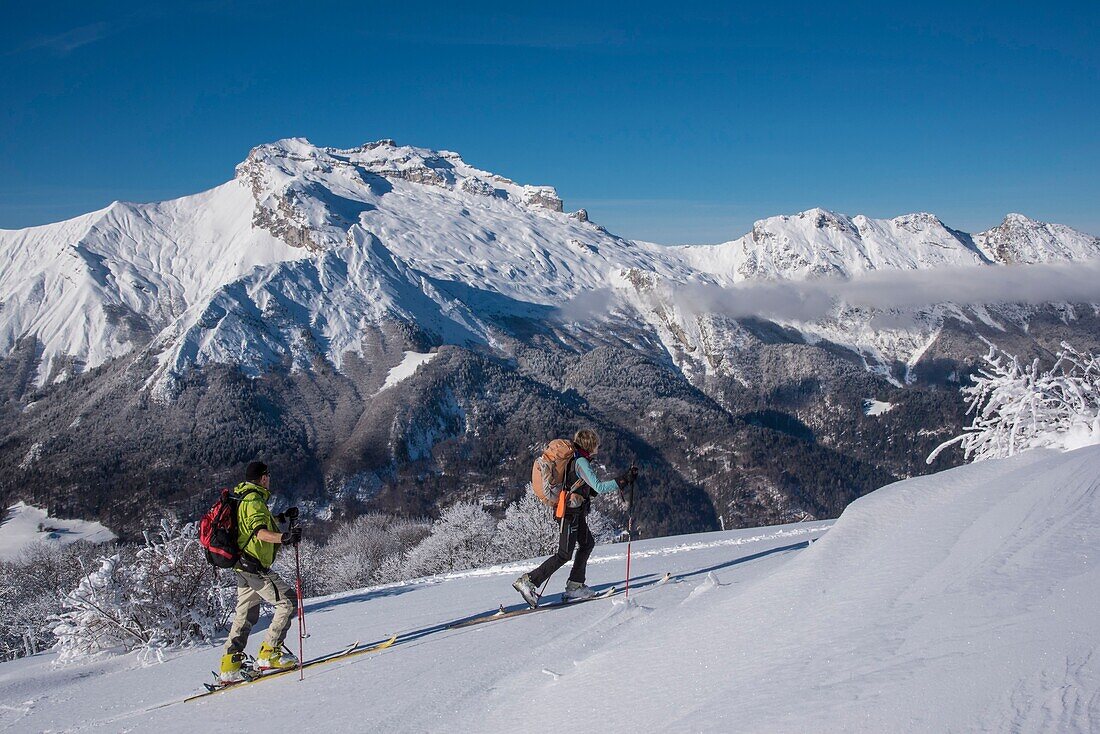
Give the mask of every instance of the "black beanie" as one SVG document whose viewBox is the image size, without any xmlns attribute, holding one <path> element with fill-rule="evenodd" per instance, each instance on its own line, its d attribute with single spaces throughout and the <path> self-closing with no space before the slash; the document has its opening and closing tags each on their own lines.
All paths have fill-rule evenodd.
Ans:
<svg viewBox="0 0 1100 734">
<path fill-rule="evenodd" d="M 258 461 L 252 461 L 247 466 L 245 473 L 245 480 L 254 482 L 260 480 L 264 475 L 268 474 L 268 468 L 265 463 Z"/>
</svg>

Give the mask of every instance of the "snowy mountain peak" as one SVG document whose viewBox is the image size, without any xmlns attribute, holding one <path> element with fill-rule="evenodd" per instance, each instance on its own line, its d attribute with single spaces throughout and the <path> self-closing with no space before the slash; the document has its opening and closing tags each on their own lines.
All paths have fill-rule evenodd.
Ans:
<svg viewBox="0 0 1100 734">
<path fill-rule="evenodd" d="M 990 260 L 1004 264 L 1017 264 L 1040 263 L 1069 260 L 1082 260 L 1100 257 L 1100 238 L 1073 229 L 1064 225 L 1047 223 L 1032 219 L 1018 212 L 1006 215 L 1001 225 L 973 236 L 975 244 Z"/>
<path fill-rule="evenodd" d="M 946 228 L 942 221 L 939 217 L 931 213 L 925 212 L 917 212 L 895 217 L 890 220 L 895 226 L 908 229 L 910 231 L 918 231 L 922 229 L 933 228 Z"/>
<path fill-rule="evenodd" d="M 591 223 L 583 210 L 567 215 L 554 187 L 522 184 L 467 164 L 458 153 L 408 146 L 387 138 L 346 149 L 316 146 L 305 138 L 287 138 L 253 147 L 230 182 L 193 196 L 147 204 L 119 203 L 65 222 L 0 234 L 0 357 L 28 336 L 40 344 L 39 385 L 148 346 L 168 373 L 211 362 L 227 362 L 258 372 L 274 364 L 312 365 L 318 355 L 338 365 L 343 351 L 353 351 L 367 326 L 392 318 L 415 323 L 436 341 L 490 341 L 492 319 L 557 306 L 584 292 L 620 288 L 638 294 L 639 284 L 730 283 L 745 280 L 807 279 L 825 275 L 850 276 L 879 269 L 914 270 L 938 267 L 1100 258 L 1100 239 L 1012 214 L 1000 226 L 974 237 L 948 228 L 934 214 L 917 213 L 886 219 L 847 215 L 822 208 L 758 220 L 749 234 L 721 245 L 671 248 L 624 240 Z"/>
<path fill-rule="evenodd" d="M 522 185 L 501 176 L 469 166 L 457 153 L 400 145 L 388 138 L 347 149 L 315 146 L 303 138 L 289 138 L 255 147 L 236 169 L 236 179 L 251 190 L 256 202 L 253 224 L 293 246 L 316 252 L 345 243 L 349 229 L 367 212 L 379 209 L 381 198 L 392 191 L 397 182 L 513 203 L 526 208 L 562 212 L 564 206 L 554 187 Z"/>
<path fill-rule="evenodd" d="M 801 220 L 807 220 L 812 221 L 813 225 L 818 228 L 834 227 L 843 229 L 851 224 L 851 219 L 846 215 L 819 207 L 816 207 L 797 214 L 794 218 Z M 780 217 L 780 219 L 793 219 L 790 217 Z"/>
<path fill-rule="evenodd" d="M 878 269 L 912 270 L 950 265 L 980 265 L 988 262 L 968 235 L 948 228 L 934 214 L 916 213 L 888 219 L 874 219 L 861 214 L 853 217 L 821 208 L 814 208 L 799 213 L 758 220 L 750 233 L 734 241 L 716 246 L 693 246 L 677 248 L 696 268 L 732 281 L 755 279 L 801 279 L 832 275 L 846 277 Z"/>
<path fill-rule="evenodd" d="M 237 178 L 254 187 L 266 179 L 273 185 L 289 183 L 286 179 L 301 179 L 323 183 L 334 177 L 348 183 L 371 186 L 371 174 L 388 179 L 396 179 L 453 190 L 513 200 L 562 212 L 561 200 L 552 186 L 524 186 L 504 177 L 470 166 L 455 152 L 399 145 L 393 139 L 383 139 L 347 149 L 314 146 L 304 138 L 289 138 L 258 146 L 252 150 L 246 160 L 237 167 Z"/>
</svg>

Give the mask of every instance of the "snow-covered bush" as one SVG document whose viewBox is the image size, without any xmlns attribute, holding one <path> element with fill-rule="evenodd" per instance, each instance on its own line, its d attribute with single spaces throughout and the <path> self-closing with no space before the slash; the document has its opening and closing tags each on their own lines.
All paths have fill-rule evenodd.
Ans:
<svg viewBox="0 0 1100 734">
<path fill-rule="evenodd" d="M 1064 341 L 1050 370 L 1042 370 L 1038 360 L 1022 365 L 1018 359 L 992 346 L 984 359 L 986 366 L 978 372 L 973 385 L 961 388 L 973 421 L 962 434 L 940 445 L 927 458 L 929 464 L 947 447 L 959 443 L 966 459 L 972 461 L 1011 456 L 1024 450 L 1041 447 L 1071 449 L 1100 441 L 1100 359 L 1090 353 L 1080 353 Z"/>
<path fill-rule="evenodd" d="M 328 594 L 326 579 L 327 573 L 323 566 L 325 558 L 325 543 L 307 535 L 299 544 L 298 550 L 302 574 L 302 592 L 305 597 Z M 295 564 L 294 549 L 288 546 L 277 554 L 273 570 L 289 583 L 294 585 Z"/>
<path fill-rule="evenodd" d="M 78 542 L 71 544 L 37 543 L 28 547 L 13 561 L 0 562 L 0 632 L 0 659 L 10 659 L 32 654 L 52 647 L 55 642 L 53 631 L 56 616 L 62 611 L 61 600 L 64 593 L 73 588 L 86 573 L 86 565 L 103 552 L 101 547 L 90 543 Z"/>
<path fill-rule="evenodd" d="M 405 566 L 405 553 L 398 553 L 390 555 L 383 559 L 379 566 L 377 573 L 377 582 L 380 584 L 397 583 L 406 579 L 404 568 Z"/>
<path fill-rule="evenodd" d="M 64 611 L 59 617 L 59 623 L 53 631 L 58 640 L 62 659 L 69 660 L 109 650 L 129 650 L 147 643 L 148 637 L 140 627 L 131 620 L 132 607 L 127 598 L 125 565 L 121 552 L 101 558 L 96 569 L 80 580 L 78 587 L 63 598 Z"/>
<path fill-rule="evenodd" d="M 70 660 L 106 651 L 153 650 L 174 645 L 211 642 L 226 629 L 235 603 L 234 589 L 229 575 L 220 576 L 206 561 L 197 540 L 196 524 L 181 525 L 165 519 L 158 533 L 147 533 L 144 546 L 136 548 L 122 548 L 113 555 L 102 557 L 97 564 L 62 601 L 63 610 L 53 631 L 58 641 L 62 660 Z"/>
<path fill-rule="evenodd" d="M 391 557 L 401 558 L 403 554 L 426 537 L 430 526 L 425 522 L 371 512 L 340 527 L 322 544 L 312 540 L 304 540 L 299 549 L 302 573 L 303 593 L 307 595 L 321 595 L 359 588 L 388 580 L 379 576 L 384 560 Z M 293 551 L 279 553 L 278 571 L 292 575 L 294 571 Z"/>
<path fill-rule="evenodd" d="M 587 518 L 587 522 L 589 529 L 598 545 L 614 542 L 621 532 L 620 528 L 607 516 L 595 509 L 592 509 Z"/>
<path fill-rule="evenodd" d="M 461 501 L 444 510 L 440 518 L 433 523 L 430 534 L 407 553 L 402 566 L 403 577 L 412 578 L 472 568 L 483 565 L 492 558 L 491 551 L 493 536 L 496 525 L 494 518 L 479 505 L 468 501 Z"/>
<path fill-rule="evenodd" d="M 505 516 L 497 526 L 493 541 L 493 553 L 495 560 L 502 562 L 546 556 L 556 552 L 560 534 L 560 521 L 553 517 L 553 511 L 541 503 L 533 493 L 528 491 L 506 509 Z M 587 518 L 589 528 L 598 543 L 612 542 L 616 533 L 615 524 L 596 509 L 592 509 Z"/>
<path fill-rule="evenodd" d="M 520 499 L 508 506 L 504 517 L 497 526 L 493 541 L 494 558 L 499 561 L 507 561 L 549 555 L 555 552 L 558 544 L 559 528 L 558 522 L 553 516 L 553 511 L 539 501 L 533 492 L 525 492 Z"/>
</svg>

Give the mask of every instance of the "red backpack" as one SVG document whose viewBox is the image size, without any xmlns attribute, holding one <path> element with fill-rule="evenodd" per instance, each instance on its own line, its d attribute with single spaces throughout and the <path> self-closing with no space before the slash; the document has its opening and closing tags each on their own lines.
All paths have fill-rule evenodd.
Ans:
<svg viewBox="0 0 1100 734">
<path fill-rule="evenodd" d="M 238 545 L 238 511 L 240 500 L 256 490 L 250 490 L 239 496 L 232 489 L 223 489 L 219 498 L 201 519 L 199 525 L 199 541 L 209 562 L 217 568 L 233 568 L 240 561 L 241 551 Z"/>
</svg>

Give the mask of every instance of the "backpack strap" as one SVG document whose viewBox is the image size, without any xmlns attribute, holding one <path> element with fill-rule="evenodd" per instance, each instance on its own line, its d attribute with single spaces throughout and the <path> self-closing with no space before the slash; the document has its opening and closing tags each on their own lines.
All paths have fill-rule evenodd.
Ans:
<svg viewBox="0 0 1100 734">
<path fill-rule="evenodd" d="M 577 493 L 578 489 L 586 485 L 585 480 L 580 476 L 576 470 L 576 462 L 578 457 L 575 455 L 569 462 L 566 473 L 565 479 L 567 483 L 570 472 L 575 477 L 575 481 L 569 486 L 567 491 L 574 493 Z"/>
<path fill-rule="evenodd" d="M 249 489 L 242 494 L 232 493 L 235 496 L 238 506 L 236 510 L 237 514 L 237 522 L 240 523 L 239 513 L 240 503 L 246 497 L 251 494 L 257 493 L 257 489 Z M 246 545 L 252 541 L 262 527 L 256 527 L 249 535 L 244 545 Z M 242 546 L 241 551 L 241 555 L 247 555 L 246 554 Z"/>
</svg>

